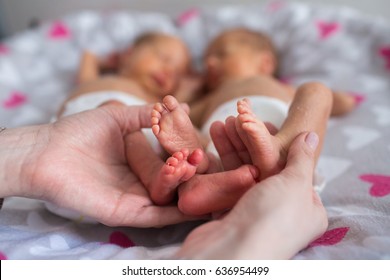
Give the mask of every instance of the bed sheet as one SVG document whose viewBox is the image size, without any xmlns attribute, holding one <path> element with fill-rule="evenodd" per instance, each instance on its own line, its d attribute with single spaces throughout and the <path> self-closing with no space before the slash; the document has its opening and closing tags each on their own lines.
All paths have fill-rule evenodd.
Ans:
<svg viewBox="0 0 390 280">
<path fill-rule="evenodd" d="M 199 68 L 202 51 L 210 39 L 225 28 L 243 26 L 267 32 L 271 35 L 280 51 L 281 59 L 280 77 L 286 82 L 296 85 L 306 81 L 315 80 L 321 81 L 336 89 L 356 94 L 360 102 L 358 109 L 344 117 L 331 119 L 318 169 L 328 182 L 321 196 L 329 217 L 329 227 L 325 234 L 296 255 L 294 259 L 390 259 L 390 44 L 390 23 L 384 19 L 369 17 L 350 9 L 273 1 L 266 5 L 220 6 L 199 9 L 194 8 L 184 12 L 177 18 L 171 18 L 163 14 L 126 11 L 106 12 L 82 11 L 45 24 L 34 30 L 25 31 L 0 43 L 0 125 L 11 127 L 48 122 L 73 86 L 75 73 L 82 49 L 88 48 L 102 56 L 125 47 L 140 33 L 150 30 L 159 30 L 181 36 L 190 46 L 194 62 Z M 112 228 L 101 225 L 80 224 L 54 215 L 46 210 L 41 201 L 19 198 L 7 198 L 0 214 L 0 259 L 171 259 L 184 238 L 197 223 L 187 223 L 158 229 Z"/>
</svg>

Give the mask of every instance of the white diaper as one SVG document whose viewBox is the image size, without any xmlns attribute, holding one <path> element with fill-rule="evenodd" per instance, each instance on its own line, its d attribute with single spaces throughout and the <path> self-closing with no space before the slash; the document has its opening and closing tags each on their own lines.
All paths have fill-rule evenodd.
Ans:
<svg viewBox="0 0 390 280">
<path fill-rule="evenodd" d="M 252 111 L 258 118 L 264 122 L 269 122 L 279 129 L 288 115 L 289 105 L 278 99 L 265 96 L 250 96 L 246 97 L 242 97 L 227 101 L 227 102 L 219 106 L 213 113 L 202 128 L 202 132 L 208 135 L 212 123 L 216 121 L 225 121 L 228 116 L 237 116 L 237 101 L 241 100 L 245 98 L 249 99 L 250 101 Z M 318 172 L 315 172 L 314 181 L 314 187 L 317 192 L 321 192 L 325 186 L 326 181 L 324 179 Z M 211 141 L 206 150 L 207 152 L 211 152 L 217 157 L 219 156 L 213 143 Z"/>
<path fill-rule="evenodd" d="M 100 91 L 81 96 L 66 103 L 62 117 L 78 113 L 84 111 L 96 108 L 102 104 L 108 101 L 113 100 L 121 102 L 127 105 L 143 105 L 147 103 L 144 100 L 119 91 Z M 97 221 L 91 218 L 81 215 L 77 212 L 68 209 L 62 208 L 58 206 L 48 202 L 43 202 L 48 210 L 58 215 L 72 220 L 77 222 L 88 223 L 97 223 Z M 156 153 L 160 153 L 162 150 L 160 145 L 158 141 L 151 130 L 152 129 L 142 129 L 143 132 Z"/>
<path fill-rule="evenodd" d="M 111 100 L 118 101 L 127 105 L 132 106 L 144 105 L 147 103 L 145 101 L 139 98 L 120 91 L 100 91 L 81 96 L 66 103 L 64 109 L 62 116 L 66 116 L 88 110 L 97 108 L 97 107 L 106 102 Z M 162 152 L 162 149 L 152 130 L 148 128 L 149 129 L 142 129 L 142 131 L 155 151 L 158 153 Z"/>
<path fill-rule="evenodd" d="M 113 100 L 121 102 L 127 105 L 143 105 L 147 103 L 139 98 L 120 91 L 99 91 L 92 93 L 86 94 L 79 97 L 71 100 L 66 103 L 64 109 L 62 116 L 66 116 L 88 110 L 96 108 L 102 104 L 108 101 Z"/>
</svg>

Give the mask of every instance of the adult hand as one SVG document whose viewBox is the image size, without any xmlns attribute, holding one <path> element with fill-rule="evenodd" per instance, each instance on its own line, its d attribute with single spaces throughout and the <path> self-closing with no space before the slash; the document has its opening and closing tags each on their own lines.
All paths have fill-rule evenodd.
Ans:
<svg viewBox="0 0 390 280">
<path fill-rule="evenodd" d="M 0 140 L 6 144 L 0 146 L 0 155 L 4 151 L 4 166 L 8 166 L 9 178 L 20 178 L 22 179 L 5 180 L 8 189 L 3 191 L 4 196 L 23 196 L 41 199 L 52 202 L 62 207 L 71 209 L 111 226 L 157 227 L 172 224 L 191 219 L 180 212 L 176 206 L 159 207 L 154 205 L 144 187 L 128 167 L 125 150 L 133 148 L 126 141 L 126 135 L 141 128 L 150 126 L 150 118 L 152 107 L 132 107 L 107 105 L 99 108 L 59 119 L 56 123 L 39 126 L 6 130 Z M 1 146 L 6 147 L 8 138 L 12 144 L 6 151 Z"/>
<path fill-rule="evenodd" d="M 296 138 L 289 149 L 286 167 L 281 172 L 262 181 L 250 189 L 224 218 L 206 223 L 192 231 L 184 242 L 177 255 L 181 258 L 210 259 L 288 259 L 292 257 L 325 231 L 327 227 L 327 219 L 326 212 L 318 195 L 314 192 L 313 185 L 314 152 L 318 143 L 318 137 L 313 133 L 303 133 Z M 233 156 L 232 150 L 226 150 L 228 155 Z M 236 155 L 237 160 L 240 155 Z"/>
</svg>

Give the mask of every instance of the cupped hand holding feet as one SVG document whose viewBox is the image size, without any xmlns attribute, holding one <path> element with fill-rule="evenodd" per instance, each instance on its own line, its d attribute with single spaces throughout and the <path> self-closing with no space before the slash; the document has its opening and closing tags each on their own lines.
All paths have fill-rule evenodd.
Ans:
<svg viewBox="0 0 390 280">
<path fill-rule="evenodd" d="M 152 202 L 147 191 L 130 169 L 126 157 L 126 149 L 131 149 L 131 143 L 126 141 L 126 135 L 139 130 L 143 127 L 150 127 L 151 106 L 131 107 L 116 105 L 107 105 L 99 108 L 62 118 L 51 124 L 4 130 L 1 135 L 0 154 L 0 169 L 4 171 L 0 173 L 0 181 L 2 186 L 0 190 L 0 197 L 15 196 L 21 196 L 41 199 L 52 202 L 62 207 L 71 209 L 107 225 L 114 226 L 157 227 L 181 222 L 186 220 L 195 219 L 181 213 L 176 206 L 159 207 Z"/>
<path fill-rule="evenodd" d="M 177 254 L 178 258 L 203 259 L 288 259 L 292 257 L 325 231 L 328 223 L 325 209 L 320 199 L 313 189 L 313 172 L 307 172 L 313 170 L 315 165 L 314 152 L 318 143 L 318 137 L 312 133 L 302 133 L 293 142 L 288 152 L 286 167 L 281 172 L 262 181 L 247 191 L 230 212 L 221 219 L 206 223 L 192 231 L 186 239 Z"/>
</svg>

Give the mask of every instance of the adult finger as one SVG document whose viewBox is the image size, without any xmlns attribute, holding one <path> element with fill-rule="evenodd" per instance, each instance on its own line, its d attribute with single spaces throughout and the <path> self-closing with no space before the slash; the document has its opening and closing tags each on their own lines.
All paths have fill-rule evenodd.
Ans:
<svg viewBox="0 0 390 280">
<path fill-rule="evenodd" d="M 143 128 L 151 128 L 151 115 L 153 108 L 153 104 L 144 105 L 136 106 L 121 106 L 110 104 L 105 106 L 100 107 L 98 110 L 103 110 L 116 120 L 118 124 L 121 128 L 125 134 L 137 131 Z"/>
<path fill-rule="evenodd" d="M 303 185 L 313 186 L 314 182 L 314 171 L 316 164 L 316 159 L 315 152 L 318 146 L 319 142 L 319 138 L 317 134 L 313 132 L 307 133 L 301 133 L 293 142 L 290 147 L 288 154 L 287 162 L 285 170 L 283 170 L 284 174 L 288 174 L 292 176 L 296 176 L 299 180 L 306 180 L 307 184 L 300 184 Z M 320 210 L 321 211 L 322 204 L 321 199 L 318 194 L 313 188 L 313 199 L 317 205 L 321 205 Z"/>
<path fill-rule="evenodd" d="M 319 141 L 318 135 L 313 132 L 299 134 L 291 145 L 288 152 L 287 161 L 286 167 L 283 172 L 290 172 L 301 178 L 312 179 L 314 171 L 315 165 L 315 151 L 318 145 Z"/>
<path fill-rule="evenodd" d="M 310 236 L 312 240 L 319 237 L 326 230 L 328 223 L 326 211 L 317 192 L 314 191 L 313 184 L 314 171 L 316 159 L 315 152 L 319 143 L 319 138 L 317 134 L 313 132 L 308 132 L 299 134 L 292 143 L 289 149 L 286 167 L 282 172 L 285 172 L 282 174 L 289 176 L 289 180 L 290 184 L 294 178 L 298 182 L 297 186 L 305 186 L 310 187 L 310 192 L 312 195 L 313 207 L 308 211 L 311 212 L 312 221 L 309 228 L 306 232 Z M 307 243 L 302 243 L 303 245 L 307 245 Z"/>
<path fill-rule="evenodd" d="M 145 228 L 148 227 L 161 227 L 180 223 L 188 221 L 203 220 L 210 219 L 210 215 L 194 216 L 186 215 L 178 210 L 177 206 L 166 206 L 162 207 L 158 206 L 150 206 L 144 208 L 138 217 L 136 221 L 131 221 L 130 226 L 141 227 Z"/>
<path fill-rule="evenodd" d="M 140 228 L 159 227 L 176 224 L 183 222 L 210 218 L 210 216 L 192 216 L 183 214 L 176 206 L 158 206 L 151 204 L 145 204 L 143 200 L 135 197 L 131 194 L 123 196 L 121 202 L 114 213 L 102 221 L 101 222 L 109 226 L 128 226 Z"/>
<path fill-rule="evenodd" d="M 231 142 L 235 148 L 237 152 L 238 155 L 243 163 L 244 164 L 252 164 L 252 161 L 247 148 L 239 135 L 236 124 L 237 122 L 237 118 L 232 116 L 229 116 L 225 121 L 225 129 L 228 136 Z"/>
<path fill-rule="evenodd" d="M 243 164 L 235 148 L 227 135 L 225 128 L 225 124 L 221 122 L 217 121 L 212 124 L 210 128 L 210 135 L 213 142 L 221 160 L 222 165 L 225 171 L 235 169 L 239 167 Z"/>
</svg>

